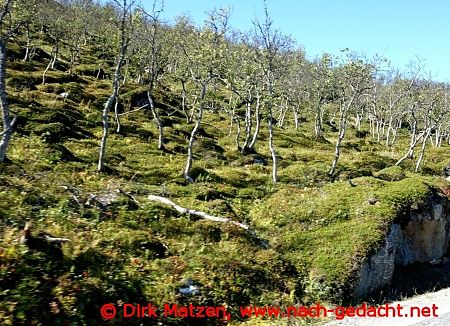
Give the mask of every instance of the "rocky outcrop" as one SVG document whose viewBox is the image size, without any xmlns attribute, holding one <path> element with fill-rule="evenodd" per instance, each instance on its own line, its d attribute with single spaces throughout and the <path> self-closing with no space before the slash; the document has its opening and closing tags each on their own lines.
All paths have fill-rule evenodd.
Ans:
<svg viewBox="0 0 450 326">
<path fill-rule="evenodd" d="M 396 224 L 393 224 L 387 237 L 384 245 L 373 255 L 364 262 L 359 272 L 357 284 L 354 293 L 357 298 L 362 298 L 389 283 L 392 278 L 394 272 L 397 242 L 401 233 L 400 225 Z"/>
<path fill-rule="evenodd" d="M 358 273 L 357 281 L 353 295 L 361 299 L 374 291 L 388 284 L 392 278 L 394 271 L 396 265 L 404 266 L 417 262 L 428 263 L 447 255 L 449 249 L 450 229 L 450 201 L 444 196 L 436 194 L 429 198 L 428 204 L 418 210 L 413 210 L 403 219 L 401 224 L 392 224 L 383 245 L 363 263 Z"/>
</svg>

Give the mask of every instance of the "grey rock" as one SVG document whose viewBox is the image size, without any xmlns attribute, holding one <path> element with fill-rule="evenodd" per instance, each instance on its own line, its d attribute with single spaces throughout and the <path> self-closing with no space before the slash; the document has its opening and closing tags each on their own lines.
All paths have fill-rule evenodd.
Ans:
<svg viewBox="0 0 450 326">
<path fill-rule="evenodd" d="M 193 295 L 197 295 L 200 291 L 199 288 L 192 279 L 188 279 L 186 280 L 185 280 L 179 289 L 178 292 L 183 295 L 189 296 Z"/>
<path fill-rule="evenodd" d="M 388 284 L 391 280 L 396 265 L 405 266 L 417 262 L 427 263 L 441 259 L 447 253 L 450 237 L 450 224 L 448 220 L 450 217 L 450 206 L 446 197 L 441 197 L 436 201 L 419 211 L 411 212 L 404 225 L 392 224 L 383 244 L 375 253 L 364 261 L 359 270 L 356 285 L 354 289 L 354 295 L 359 298 L 365 297 L 374 291 Z"/>
<path fill-rule="evenodd" d="M 368 201 L 369 204 L 372 205 L 376 204 L 378 201 L 378 199 L 374 198 L 369 198 Z"/>
<path fill-rule="evenodd" d="M 385 243 L 377 252 L 364 262 L 360 270 L 357 284 L 354 293 L 356 297 L 365 297 L 370 293 L 388 284 L 392 278 L 394 270 L 395 264 L 394 265 L 397 243 L 401 232 L 399 224 L 393 224 L 387 237 Z"/>
</svg>

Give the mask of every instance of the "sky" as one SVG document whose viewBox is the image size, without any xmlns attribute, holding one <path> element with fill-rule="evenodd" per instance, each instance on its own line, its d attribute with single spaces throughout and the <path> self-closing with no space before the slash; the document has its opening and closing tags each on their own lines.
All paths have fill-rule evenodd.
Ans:
<svg viewBox="0 0 450 326">
<path fill-rule="evenodd" d="M 394 66 L 405 70 L 408 63 L 418 57 L 425 61 L 427 72 L 431 72 L 434 80 L 450 82 L 450 0 L 267 0 L 268 10 L 276 28 L 290 36 L 305 50 L 308 57 L 313 58 L 324 53 L 339 54 L 341 49 L 347 48 L 371 57 L 378 54 L 387 58 Z M 202 25 L 206 17 L 205 12 L 215 7 L 230 7 L 232 11 L 230 24 L 234 29 L 247 30 L 252 29 L 252 21 L 257 17 L 263 19 L 263 0 L 164 0 L 164 11 L 161 17 L 168 22 L 173 22 L 176 16 L 187 14 L 197 25 Z M 141 0 L 146 7 L 150 7 L 154 0 Z"/>
</svg>

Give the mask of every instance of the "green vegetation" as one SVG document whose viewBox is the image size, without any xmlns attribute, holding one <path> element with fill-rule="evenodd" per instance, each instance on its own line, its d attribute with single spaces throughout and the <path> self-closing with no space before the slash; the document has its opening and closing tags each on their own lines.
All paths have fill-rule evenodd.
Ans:
<svg viewBox="0 0 450 326">
<path fill-rule="evenodd" d="M 100 306 L 108 302 L 152 302 L 157 305 L 169 302 L 188 302 L 215 305 L 227 304 L 231 311 L 244 304 L 268 304 L 311 303 L 317 300 L 343 300 L 350 295 L 354 274 L 361 262 L 383 240 L 388 226 L 402 210 L 423 201 L 431 190 L 432 178 L 405 173 L 399 167 L 389 167 L 373 174 L 377 177 L 363 176 L 389 165 L 392 160 L 381 152 L 347 150 L 339 166 L 342 179 L 352 175 L 353 186 L 347 181 L 330 182 L 327 172 L 333 145 L 311 141 L 289 129 L 276 133 L 281 160 L 280 182 L 273 186 L 269 182 L 270 169 L 261 164 L 253 164 L 255 155 L 241 156 L 229 143 L 225 124 L 216 123 L 215 117 L 206 117 L 202 136 L 196 144 L 197 162 L 192 185 L 185 182 L 182 173 L 185 154 L 177 152 L 177 148 L 185 146 L 187 128 L 180 117 L 168 117 L 166 154 L 156 150 L 155 135 L 157 131 L 144 110 L 124 117 L 122 134 L 111 133 L 108 156 L 109 174 L 97 174 L 95 168 L 100 130 L 91 119 L 100 114 L 99 110 L 80 102 L 52 98 L 52 89 L 27 91 L 28 99 L 37 91 L 40 99 L 28 101 L 22 92 L 11 93 L 20 121 L 8 155 L 11 162 L 2 165 L 0 203 L 3 228 L 1 259 L 2 306 L 7 307 L 0 315 L 4 324 L 22 323 L 31 315 L 44 323 L 69 320 L 76 323 L 96 323 Z M 184 216 L 146 199 L 149 194 L 163 195 L 182 205 L 248 223 L 270 244 L 270 249 L 264 250 L 248 235 L 235 227 Z M 34 232 L 44 231 L 53 235 L 70 238 L 72 242 L 63 245 L 64 258 L 61 262 L 42 253 L 30 251 L 17 242 L 26 219 L 34 222 Z M 134 196 L 138 205 L 123 195 L 105 208 L 78 204 L 64 186 L 77 189 L 80 202 L 87 202 L 90 193 L 97 196 L 114 194 L 118 188 Z M 176 293 L 185 279 L 194 279 L 202 289 L 199 295 L 185 298 Z M 85 86 L 95 94 L 101 92 L 102 83 L 91 77 L 82 77 Z M 264 132 L 257 151 L 267 155 Z M 372 206 L 366 201 L 373 196 L 379 202 Z M 286 149 L 282 142 L 292 144 Z M 66 87 L 62 82 L 54 87 Z"/>
<path fill-rule="evenodd" d="M 290 186 L 281 189 L 251 211 L 252 220 L 258 228 L 270 234 L 274 246 L 299 270 L 308 270 L 309 282 L 315 282 L 316 286 L 323 287 L 320 293 L 308 293 L 312 301 L 335 295 L 335 300 L 351 297 L 351 286 L 352 278 L 359 267 L 362 260 L 375 250 L 383 240 L 391 223 L 402 216 L 413 205 L 424 204 L 432 191 L 426 180 L 416 176 L 397 182 L 383 182 L 370 177 L 356 178 L 352 180 L 353 186 L 348 182 L 338 182 L 318 188 L 301 189 Z M 371 198 L 377 198 L 377 203 L 373 206 L 367 201 Z"/>
<path fill-rule="evenodd" d="M 410 127 L 399 128 L 399 138 L 386 146 L 376 139 L 366 118 L 359 127 L 348 122 L 347 133 L 340 146 L 341 155 L 333 173 L 329 173 L 340 131 L 330 123 L 315 131 L 315 103 L 301 100 L 301 119 L 273 126 L 279 178 L 273 183 L 272 153 L 268 145 L 271 133 L 267 124 L 269 113 L 261 110 L 261 128 L 254 147 L 242 154 L 243 132 L 236 146 L 236 121 L 244 122 L 245 104 L 232 106 L 234 93 L 223 83 L 215 83 L 205 98 L 204 115 L 193 144 L 193 166 L 190 172 L 191 182 L 184 176 L 188 144 L 193 127 L 182 110 L 181 76 L 170 76 L 154 88 L 152 94 L 164 134 L 164 150 L 158 150 L 159 129 L 147 104 L 147 86 L 130 76 L 125 84 L 120 86 L 119 107 L 121 127 L 118 133 L 111 113 L 104 173 L 97 172 L 100 139 L 102 134 L 102 110 L 111 92 L 111 75 L 114 69 L 113 50 L 102 49 L 94 37 L 80 47 L 80 56 L 71 74 L 67 71 L 70 64 L 70 46 L 61 47 L 56 68 L 49 69 L 42 84 L 42 75 L 47 67 L 51 40 L 38 38 L 41 32 L 32 30 L 39 42 L 33 61 L 19 62 L 25 42 L 22 33 L 10 44 L 6 86 L 11 112 L 18 117 L 6 159 L 0 166 L 0 325 L 40 324 L 98 325 L 103 322 L 99 312 L 102 304 L 151 303 L 161 307 L 164 303 L 227 306 L 236 325 L 244 321 L 238 316 L 239 306 L 310 304 L 318 301 L 339 303 L 351 301 L 356 274 L 363 260 L 380 246 L 392 221 L 401 222 L 410 208 L 422 205 L 432 193 L 449 185 L 440 176 L 447 162 L 442 159 L 449 147 L 445 143 L 429 149 L 418 173 L 415 161 L 408 159 L 395 166 L 409 144 Z M 263 249 L 257 239 L 234 225 L 209 221 L 190 215 L 182 215 L 169 207 L 148 200 L 149 195 L 165 196 L 181 206 L 246 223 L 270 246 Z M 26 221 L 32 221 L 32 236 L 44 233 L 72 240 L 62 245 L 62 256 L 50 251 L 32 249 L 18 242 Z M 197 85 L 189 81 L 186 101 L 194 110 L 198 94 Z M 193 296 L 180 295 L 179 289 L 191 280 L 200 290 Z M 322 105 L 325 117 L 339 111 L 335 102 Z M 186 320 L 161 318 L 157 320 L 165 325 L 183 325 Z M 285 95 L 274 92 L 271 106 L 280 107 Z M 124 320 L 120 315 L 113 323 L 142 324 L 139 319 Z M 192 324 L 216 324 L 214 320 L 194 320 Z M 128 74 L 136 76 L 139 66 L 135 61 Z M 231 116 L 234 125 L 229 134 Z M 60 95 L 68 91 L 67 99 Z"/>
<path fill-rule="evenodd" d="M 379 171 L 380 172 L 375 173 L 375 176 L 380 179 L 388 181 L 399 181 L 405 178 L 405 173 L 403 169 L 399 166 L 392 166 L 387 168 L 386 168 Z"/>
</svg>

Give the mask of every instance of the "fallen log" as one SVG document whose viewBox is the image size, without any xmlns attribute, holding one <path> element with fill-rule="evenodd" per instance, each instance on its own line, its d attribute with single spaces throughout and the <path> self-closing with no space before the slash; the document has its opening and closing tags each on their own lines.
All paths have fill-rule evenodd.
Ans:
<svg viewBox="0 0 450 326">
<path fill-rule="evenodd" d="M 250 235 L 258 240 L 261 246 L 265 249 L 269 248 L 268 243 L 264 240 L 258 237 L 254 230 L 244 223 L 238 222 L 228 218 L 215 216 L 209 214 L 205 212 L 199 211 L 193 209 L 185 208 L 176 204 L 170 200 L 164 197 L 152 195 L 149 195 L 148 198 L 149 200 L 161 203 L 170 206 L 180 213 L 185 214 L 198 216 L 204 219 L 213 221 L 217 222 L 226 223 L 232 224 L 248 232 Z"/>
<path fill-rule="evenodd" d="M 63 259 L 62 243 L 71 242 L 71 240 L 67 238 L 54 237 L 48 234 L 43 233 L 33 236 L 31 232 L 31 223 L 32 222 L 28 221 L 23 229 L 21 238 L 19 240 L 20 244 L 25 245 L 31 250 L 36 251 L 44 252 L 56 259 Z"/>
</svg>

